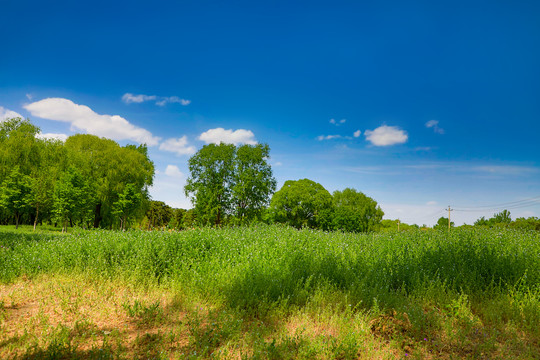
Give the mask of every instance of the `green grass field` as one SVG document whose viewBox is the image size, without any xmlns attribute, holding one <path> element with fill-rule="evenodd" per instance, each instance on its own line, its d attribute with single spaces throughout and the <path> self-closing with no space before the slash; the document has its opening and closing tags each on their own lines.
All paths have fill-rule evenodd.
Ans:
<svg viewBox="0 0 540 360">
<path fill-rule="evenodd" d="M 538 358 L 540 351 L 540 233 L 503 230 L 456 229 L 449 232 L 423 231 L 377 234 L 328 233 L 275 226 L 259 226 L 246 228 L 193 230 L 180 232 L 147 232 L 75 231 L 67 235 L 10 231 L 0 231 L 0 358 L 194 358 L 282 359 L 431 358 Z"/>
</svg>

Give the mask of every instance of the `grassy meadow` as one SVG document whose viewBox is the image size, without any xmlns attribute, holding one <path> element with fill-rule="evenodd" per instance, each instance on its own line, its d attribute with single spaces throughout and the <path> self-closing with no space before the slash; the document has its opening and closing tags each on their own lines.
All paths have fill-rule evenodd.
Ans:
<svg viewBox="0 0 540 360">
<path fill-rule="evenodd" d="M 295 229 L 279 226 L 255 226 L 238 228 L 189 230 L 180 232 L 110 231 L 74 231 L 69 234 L 19 232 L 0 229 L 0 358 L 29 359 L 79 358 L 84 359 L 167 358 L 194 359 L 202 358 L 245 359 L 406 359 L 497 358 L 532 359 L 540 357 L 540 233 L 498 229 L 454 229 L 450 232 L 420 230 L 379 234 L 356 234 Z"/>
</svg>

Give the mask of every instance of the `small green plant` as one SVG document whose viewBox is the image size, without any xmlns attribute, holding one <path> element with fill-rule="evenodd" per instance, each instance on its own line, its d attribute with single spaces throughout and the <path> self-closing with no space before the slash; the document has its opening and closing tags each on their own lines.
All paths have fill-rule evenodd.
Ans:
<svg viewBox="0 0 540 360">
<path fill-rule="evenodd" d="M 126 312 L 128 316 L 136 321 L 140 325 L 154 325 L 159 322 L 164 318 L 163 310 L 160 306 L 159 301 L 152 304 L 146 305 L 142 302 L 136 299 L 133 304 L 125 303 L 122 305 Z"/>
</svg>

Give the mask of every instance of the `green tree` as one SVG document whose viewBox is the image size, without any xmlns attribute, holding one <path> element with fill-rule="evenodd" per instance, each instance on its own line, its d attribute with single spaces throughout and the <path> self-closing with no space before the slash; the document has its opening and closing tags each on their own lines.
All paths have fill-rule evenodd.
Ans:
<svg viewBox="0 0 540 360">
<path fill-rule="evenodd" d="M 148 221 L 147 229 L 158 228 L 165 226 L 170 222 L 173 215 L 173 209 L 162 201 L 156 201 L 152 200 L 148 209 L 146 212 L 146 217 Z"/>
<path fill-rule="evenodd" d="M 93 198 L 91 190 L 81 173 L 76 169 L 72 167 L 65 172 L 56 184 L 54 195 L 53 211 L 56 220 L 60 222 L 62 226 L 62 232 L 67 230 L 68 221 L 72 223 L 78 223 L 84 226 L 91 221 L 92 213 Z"/>
<path fill-rule="evenodd" d="M 189 167 L 190 175 L 184 188 L 186 196 L 190 197 L 195 209 L 197 215 L 197 219 L 203 224 L 211 224 L 220 225 L 226 215 L 231 213 L 233 204 L 232 197 L 232 190 L 235 178 L 234 171 L 235 145 L 220 143 L 219 145 L 213 144 L 206 145 L 189 159 Z"/>
<path fill-rule="evenodd" d="M 36 137 L 40 130 L 28 120 L 24 120 L 20 118 L 13 118 L 0 122 L 0 181 L 4 180 L 15 166 L 18 166 L 21 174 L 28 175 L 35 169 L 40 167 L 39 155 L 40 157 L 39 141 Z"/>
<path fill-rule="evenodd" d="M 119 198 L 119 194 L 123 193 L 125 185 L 132 183 L 143 200 L 141 207 L 148 198 L 148 187 L 152 185 L 154 173 L 154 165 L 148 157 L 146 145 L 128 145 L 124 147 L 119 146 L 115 141 L 91 135 L 78 134 L 67 138 L 65 145 L 68 151 L 69 163 L 79 169 L 85 178 L 92 179 L 90 185 L 93 190 L 95 202 L 93 206 L 94 218 L 94 227 L 110 227 L 114 223 L 116 216 L 113 212 L 113 205 Z"/>
<path fill-rule="evenodd" d="M 184 229 L 184 219 L 187 212 L 187 210 L 183 209 L 172 209 L 172 213 L 173 213 L 171 221 L 169 222 L 169 226 L 171 227 L 179 230 Z"/>
<path fill-rule="evenodd" d="M 241 146 L 237 149 L 234 164 L 234 184 L 232 188 L 232 195 L 235 208 L 235 215 L 240 223 L 245 223 L 256 219 L 260 220 L 263 210 L 268 206 L 271 196 L 276 188 L 276 181 L 273 176 L 271 167 L 268 163 L 269 153 L 269 146 L 265 144 L 258 144 L 256 145 L 245 145 Z"/>
<path fill-rule="evenodd" d="M 350 188 L 347 188 L 342 191 L 337 191 L 333 192 L 334 210 L 332 225 L 335 230 L 342 230 L 350 232 L 364 232 L 373 231 L 381 221 L 384 214 L 380 207 L 378 206 L 376 201 L 362 193 Z"/>
<path fill-rule="evenodd" d="M 0 206 L 4 208 L 8 213 L 14 216 L 15 220 L 16 229 L 18 229 L 21 214 L 29 207 L 28 198 L 30 191 L 28 184 L 28 182 L 20 171 L 18 164 L 12 170 L 7 177 L 2 183 L 0 189 Z"/>
<path fill-rule="evenodd" d="M 491 218 L 487 219 L 483 216 L 475 221 L 474 225 L 477 226 L 491 227 L 502 226 L 502 227 L 507 226 L 511 223 L 512 219 L 511 218 L 510 212 L 508 210 L 504 210 L 500 212 L 495 214 Z"/>
<path fill-rule="evenodd" d="M 508 225 L 512 221 L 510 213 L 510 211 L 506 210 L 502 210 L 504 211 L 495 214 L 494 216 L 494 220 L 495 224 L 501 224 Z"/>
<path fill-rule="evenodd" d="M 113 205 L 113 213 L 119 217 L 120 221 L 120 226 L 122 230 L 125 230 L 128 225 L 128 221 L 135 215 L 140 208 L 141 204 L 143 200 L 139 191 L 137 191 L 135 184 L 126 184 L 123 192 L 119 194 L 119 198 Z"/>
<path fill-rule="evenodd" d="M 48 213 L 51 209 L 53 202 L 53 194 L 56 181 L 60 176 L 65 167 L 66 155 L 64 147 L 62 142 L 58 140 L 42 140 L 39 142 L 40 154 L 39 168 L 34 168 L 29 175 L 25 175 L 25 179 L 30 189 L 30 192 L 27 197 L 27 202 L 34 210 L 34 231 L 40 217 Z"/>
<path fill-rule="evenodd" d="M 448 230 L 448 218 L 444 217 L 440 217 L 437 222 L 437 224 L 433 227 L 434 229 L 443 230 Z M 454 227 L 454 222 L 450 222 L 450 226 L 453 227 Z"/>
<path fill-rule="evenodd" d="M 331 194 L 320 184 L 308 179 L 302 179 L 297 181 L 291 180 L 286 181 L 282 188 L 273 195 L 270 205 L 270 216 L 273 221 L 284 223 L 299 228 L 303 227 L 322 228 L 327 227 L 331 220 L 333 205 L 333 200 Z"/>
</svg>

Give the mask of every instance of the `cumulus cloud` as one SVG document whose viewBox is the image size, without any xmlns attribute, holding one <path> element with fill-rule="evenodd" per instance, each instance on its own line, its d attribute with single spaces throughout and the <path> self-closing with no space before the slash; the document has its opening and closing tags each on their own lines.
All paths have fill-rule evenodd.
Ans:
<svg viewBox="0 0 540 360">
<path fill-rule="evenodd" d="M 67 141 L 68 135 L 60 133 L 41 133 L 36 135 L 36 138 L 43 139 L 52 139 L 59 140 L 63 142 Z"/>
<path fill-rule="evenodd" d="M 142 94 L 136 95 L 129 93 L 127 93 L 122 96 L 122 101 L 127 104 L 134 103 L 141 103 L 147 101 L 155 101 L 156 105 L 160 106 L 164 106 L 168 103 L 178 103 L 184 106 L 190 105 L 191 100 L 180 98 L 176 96 L 164 97 L 159 97 L 155 95 L 146 95 Z"/>
<path fill-rule="evenodd" d="M 439 122 L 438 120 L 431 120 L 427 122 L 426 122 L 425 126 L 428 128 L 432 128 L 435 133 L 444 134 L 444 129 L 443 129 L 438 126 Z"/>
<path fill-rule="evenodd" d="M 102 115 L 95 112 L 87 106 L 76 104 L 70 100 L 62 98 L 47 98 L 24 106 L 32 115 L 46 119 L 64 122 L 71 124 L 72 131 L 81 130 L 94 135 L 105 137 L 115 140 L 131 140 L 140 143 L 145 143 L 150 146 L 157 145 L 161 138 L 153 136 L 149 131 L 132 124 L 128 121 L 120 116 L 116 115 Z"/>
<path fill-rule="evenodd" d="M 179 156 L 186 155 L 193 155 L 196 151 L 195 147 L 188 144 L 187 136 L 183 135 L 181 138 L 170 138 L 165 141 L 160 145 L 159 149 L 162 150 L 171 152 L 175 153 Z"/>
<path fill-rule="evenodd" d="M 364 135 L 365 135 L 367 141 L 371 142 L 374 146 L 388 146 L 392 145 L 405 143 L 408 139 L 408 134 L 404 131 L 395 126 L 383 125 L 373 130 L 366 130 Z"/>
<path fill-rule="evenodd" d="M 166 175 L 175 178 L 182 178 L 183 176 L 183 174 L 178 167 L 179 166 L 173 165 L 167 165 L 165 172 Z"/>
<path fill-rule="evenodd" d="M 234 131 L 231 129 L 226 130 L 223 128 L 214 128 L 202 133 L 198 139 L 207 143 L 208 144 L 212 143 L 216 144 L 223 143 L 238 145 L 238 144 L 242 144 L 257 145 L 254 134 L 251 130 L 239 129 Z"/>
<path fill-rule="evenodd" d="M 24 118 L 23 116 L 16 112 L 5 108 L 2 106 L 0 106 L 0 122 L 1 122 L 7 119 L 21 117 L 19 118 Z"/>
<path fill-rule="evenodd" d="M 357 138 L 360 137 L 361 133 L 361 132 L 362 131 L 358 130 L 354 132 L 353 135 L 356 139 Z"/>
</svg>

